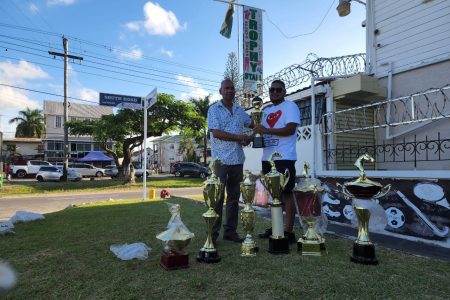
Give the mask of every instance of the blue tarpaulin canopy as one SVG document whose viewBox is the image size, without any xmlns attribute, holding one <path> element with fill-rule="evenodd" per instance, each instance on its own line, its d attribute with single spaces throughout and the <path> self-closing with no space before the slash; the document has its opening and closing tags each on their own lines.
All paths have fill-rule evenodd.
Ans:
<svg viewBox="0 0 450 300">
<path fill-rule="evenodd" d="M 78 159 L 78 161 L 83 162 L 106 162 L 113 161 L 114 159 L 105 155 L 102 151 L 90 151 L 85 157 Z"/>
</svg>

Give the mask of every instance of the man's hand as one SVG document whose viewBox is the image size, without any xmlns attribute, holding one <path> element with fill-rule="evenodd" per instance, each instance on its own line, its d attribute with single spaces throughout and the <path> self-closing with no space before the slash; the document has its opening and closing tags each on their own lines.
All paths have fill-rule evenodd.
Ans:
<svg viewBox="0 0 450 300">
<path fill-rule="evenodd" d="M 240 143 L 242 146 L 246 146 L 249 145 L 249 144 L 252 140 L 253 139 L 252 136 L 244 135 L 242 135 L 242 140 L 241 138 Z"/>
<path fill-rule="evenodd" d="M 267 130 L 268 129 L 263 126 L 264 125 L 259 124 L 255 124 L 253 130 L 254 134 L 264 134 L 268 133 Z"/>
</svg>

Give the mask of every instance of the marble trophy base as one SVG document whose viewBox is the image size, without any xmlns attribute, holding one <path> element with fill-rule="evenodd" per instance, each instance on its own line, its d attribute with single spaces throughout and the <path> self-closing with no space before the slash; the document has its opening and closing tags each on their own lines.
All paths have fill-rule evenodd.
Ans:
<svg viewBox="0 0 450 300">
<path fill-rule="evenodd" d="M 310 256 L 319 256 L 326 255 L 327 253 L 326 249 L 325 242 L 303 240 L 305 239 L 301 238 L 297 243 L 297 250 L 301 255 Z"/>
<path fill-rule="evenodd" d="M 217 250 L 213 251 L 200 250 L 196 258 L 198 262 L 211 263 L 216 263 L 220 262 L 221 258 L 218 254 Z"/>
<path fill-rule="evenodd" d="M 160 263 L 161 267 L 162 267 L 166 270 L 174 270 L 184 268 L 188 268 L 189 266 L 189 258 L 187 254 L 176 254 L 172 252 L 164 252 L 161 256 Z"/>
<path fill-rule="evenodd" d="M 264 143 L 264 139 L 263 136 L 255 136 L 253 139 L 253 143 L 252 147 L 255 148 L 263 148 L 265 147 Z"/>
<path fill-rule="evenodd" d="M 378 260 L 376 259 L 375 252 L 375 245 L 371 244 L 362 244 L 354 243 L 353 248 L 353 254 L 350 258 L 351 261 L 357 263 L 369 265 L 376 265 L 378 264 Z"/>
<path fill-rule="evenodd" d="M 289 242 L 287 238 L 288 237 L 277 238 L 273 238 L 271 235 L 269 238 L 269 248 L 268 252 L 272 254 L 278 255 L 279 254 L 287 254 L 290 252 L 289 247 Z"/>
</svg>

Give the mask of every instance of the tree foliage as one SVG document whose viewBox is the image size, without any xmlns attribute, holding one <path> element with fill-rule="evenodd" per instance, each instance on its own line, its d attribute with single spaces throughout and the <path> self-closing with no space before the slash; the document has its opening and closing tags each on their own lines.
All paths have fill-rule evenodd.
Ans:
<svg viewBox="0 0 450 300">
<path fill-rule="evenodd" d="M 238 59 L 236 54 L 235 52 L 231 52 L 228 54 L 228 58 L 226 63 L 224 75 L 224 79 L 229 79 L 233 82 L 236 89 L 236 90 L 240 90 L 241 89 L 240 70 L 238 63 Z"/>
<path fill-rule="evenodd" d="M 18 123 L 16 130 L 15 137 L 19 137 L 38 138 L 42 137 L 45 131 L 44 118 L 41 110 L 37 109 L 32 110 L 27 107 L 26 110 L 19 111 L 19 117 L 16 117 L 9 120 L 10 124 L 14 123 Z"/>
</svg>

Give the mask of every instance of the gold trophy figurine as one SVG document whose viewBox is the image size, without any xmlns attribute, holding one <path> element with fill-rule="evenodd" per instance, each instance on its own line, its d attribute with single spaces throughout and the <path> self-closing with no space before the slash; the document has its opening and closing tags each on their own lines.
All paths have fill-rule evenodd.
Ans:
<svg viewBox="0 0 450 300">
<path fill-rule="evenodd" d="M 249 256 L 251 257 L 256 256 L 258 249 L 252 235 L 254 228 L 256 219 L 256 215 L 255 211 L 252 206 L 254 200 L 256 187 L 256 183 L 250 179 L 252 175 L 250 171 L 246 171 L 244 175 L 244 181 L 240 183 L 240 187 L 245 205 L 244 209 L 241 212 L 241 219 L 246 233 L 246 237 L 242 244 L 242 249 L 241 256 Z"/>
<path fill-rule="evenodd" d="M 353 254 L 350 258 L 352 262 L 364 264 L 369 264 L 373 265 L 378 264 L 375 253 L 375 245 L 370 241 L 369 234 L 369 229 L 370 211 L 366 208 L 363 207 L 365 201 L 371 201 L 384 196 L 389 192 L 391 185 L 383 187 L 380 183 L 370 180 L 366 176 L 363 165 L 364 161 L 373 162 L 375 161 L 369 154 L 364 154 L 356 160 L 355 165 L 360 171 L 359 178 L 353 181 L 344 183 L 344 185 L 337 183 L 337 186 L 343 194 L 353 199 L 353 208 L 358 221 L 358 236 L 353 245 Z"/>
<path fill-rule="evenodd" d="M 263 102 L 263 101 L 260 97 L 257 96 L 253 98 L 252 103 L 254 110 L 251 114 L 251 118 L 252 118 L 255 125 L 260 124 L 261 124 L 261 120 L 263 115 L 263 111 L 262 113 L 261 109 Z M 264 143 L 264 139 L 262 135 L 260 134 L 256 134 L 253 139 L 253 148 L 263 148 L 265 147 Z"/>
<path fill-rule="evenodd" d="M 285 254 L 289 253 L 289 241 L 284 235 L 283 217 L 282 210 L 282 203 L 280 200 L 282 191 L 288 182 L 290 177 L 289 171 L 287 168 L 284 174 L 277 171 L 274 160 L 275 157 L 282 157 L 278 151 L 274 151 L 271 155 L 269 159 L 271 166 L 271 172 L 261 176 L 261 181 L 272 197 L 273 201 L 271 205 L 272 229 L 272 234 L 269 238 L 269 253 L 274 254 Z"/>
<path fill-rule="evenodd" d="M 212 241 L 212 229 L 215 223 L 219 216 L 215 211 L 215 208 L 223 190 L 223 184 L 220 180 L 215 173 L 215 164 L 221 161 L 214 159 L 210 162 L 209 167 L 211 174 L 205 182 L 205 186 L 203 192 L 204 199 L 209 209 L 202 215 L 206 222 L 207 228 L 207 239 L 203 247 L 201 248 L 197 257 L 197 261 L 201 262 L 210 263 L 215 263 L 219 262 L 221 258 L 219 257 L 217 249 L 216 250 Z"/>
<path fill-rule="evenodd" d="M 304 163 L 303 174 L 306 178 L 294 188 L 295 205 L 298 213 L 301 217 L 303 222 L 307 223 L 307 230 L 297 243 L 297 250 L 303 255 L 321 256 L 321 255 L 326 254 L 325 240 L 316 230 L 316 224 L 321 215 L 322 211 L 321 203 L 320 199 L 324 190 L 319 180 L 311 178 L 309 174 L 309 164 L 306 162 Z"/>
</svg>

